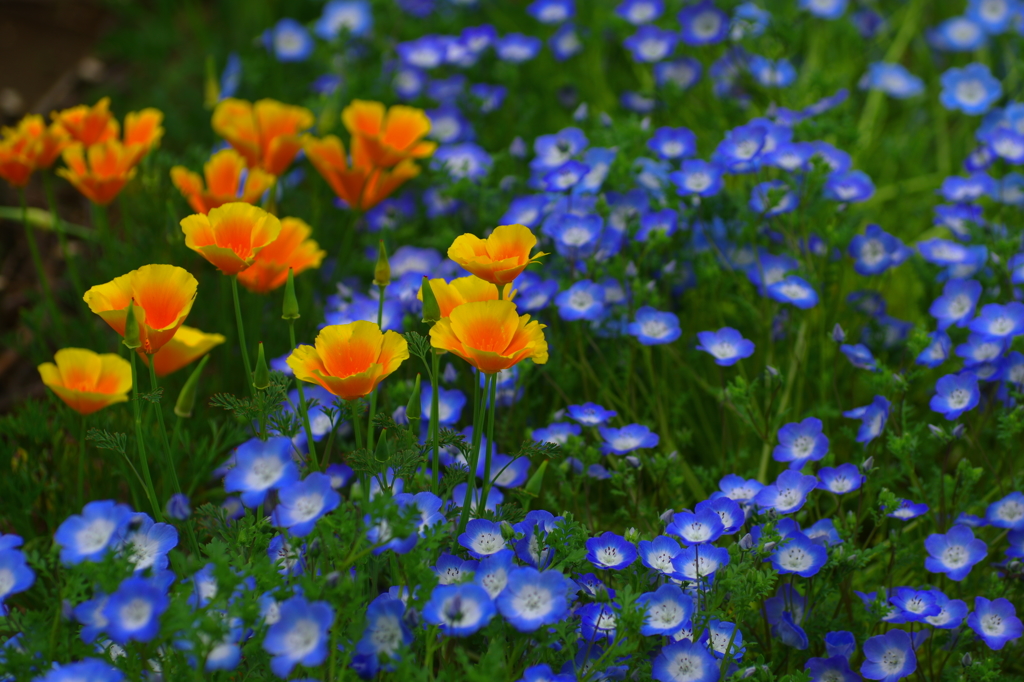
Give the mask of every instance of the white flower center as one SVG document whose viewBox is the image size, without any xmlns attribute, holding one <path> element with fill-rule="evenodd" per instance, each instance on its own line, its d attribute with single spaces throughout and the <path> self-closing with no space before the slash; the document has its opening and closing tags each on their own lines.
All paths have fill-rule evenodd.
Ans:
<svg viewBox="0 0 1024 682">
<path fill-rule="evenodd" d="M 266 456 L 255 459 L 247 475 L 247 483 L 250 488 L 254 490 L 266 490 L 273 486 L 281 477 L 283 473 L 285 464 L 281 459 L 273 456 Z"/>
<path fill-rule="evenodd" d="M 1005 627 L 1003 620 L 998 614 L 992 613 L 988 613 L 980 619 L 981 625 L 986 634 L 993 636 L 997 636 L 1003 634 Z"/>
<path fill-rule="evenodd" d="M 895 649 L 888 649 L 883 655 L 880 662 L 882 667 L 887 673 L 891 674 L 899 672 L 903 668 L 905 657 L 904 653 Z"/>
<path fill-rule="evenodd" d="M 790 546 L 782 549 L 779 560 L 780 565 L 789 571 L 798 572 L 806 570 L 813 564 L 813 557 L 802 548 Z"/>
<path fill-rule="evenodd" d="M 318 493 L 313 493 L 300 498 L 293 507 L 293 518 L 300 522 L 308 521 L 314 518 L 320 513 L 324 506 L 324 499 L 322 494 Z"/>
<path fill-rule="evenodd" d="M 705 39 L 713 37 L 719 32 L 721 23 L 720 17 L 714 12 L 705 12 L 697 16 L 693 23 L 693 28 L 694 34 L 701 38 Z"/>
<path fill-rule="evenodd" d="M 960 409 L 964 407 L 968 404 L 970 398 L 970 394 L 967 390 L 960 388 L 956 388 L 948 395 L 948 406 L 954 409 Z"/>
<path fill-rule="evenodd" d="M 668 335 L 670 331 L 669 327 L 666 323 L 659 319 L 652 320 L 648 320 L 642 323 L 641 328 L 644 335 L 653 338 L 662 338 Z"/>
<path fill-rule="evenodd" d="M 986 95 L 986 89 L 979 80 L 966 80 L 958 83 L 955 87 L 955 94 L 958 100 L 967 105 L 972 106 L 976 105 L 983 101 Z"/>
<path fill-rule="evenodd" d="M 94 520 L 87 526 L 78 532 L 75 537 L 78 547 L 79 553 L 87 555 L 92 554 L 101 550 L 107 546 L 113 533 L 116 529 L 115 524 L 108 519 L 102 518 Z"/>
<path fill-rule="evenodd" d="M 685 182 L 686 188 L 692 191 L 702 191 L 708 188 L 711 184 L 711 179 L 710 175 L 702 171 L 698 171 L 687 175 Z"/>
<path fill-rule="evenodd" d="M 967 564 L 968 560 L 968 554 L 965 547 L 961 545 L 948 546 L 942 553 L 942 561 L 948 568 L 960 568 Z"/>
<path fill-rule="evenodd" d="M 137 630 L 143 627 L 149 623 L 152 617 L 153 607 L 150 601 L 141 598 L 137 598 L 130 601 L 121 608 L 119 612 L 121 622 L 124 628 L 129 631 Z"/>
<path fill-rule="evenodd" d="M 806 435 L 802 435 L 794 440 L 792 447 L 793 453 L 799 460 L 809 456 L 814 446 L 814 439 Z"/>
<path fill-rule="evenodd" d="M 480 554 L 489 555 L 494 553 L 501 549 L 504 545 L 504 541 L 501 535 L 488 532 L 478 534 L 473 540 L 472 543 L 473 550 Z"/>
<path fill-rule="evenodd" d="M 319 627 L 315 621 L 308 619 L 299 619 L 285 637 L 286 648 L 292 658 L 301 659 L 313 651 L 319 642 L 320 638 Z"/>
<path fill-rule="evenodd" d="M 0 598 L 5 597 L 14 587 L 16 581 L 12 570 L 4 568 L 5 569 L 0 569 Z"/>
<path fill-rule="evenodd" d="M 529 585 L 520 590 L 513 601 L 516 612 L 529 619 L 536 619 L 544 617 L 552 610 L 552 595 L 549 590 L 537 586 Z"/>
</svg>

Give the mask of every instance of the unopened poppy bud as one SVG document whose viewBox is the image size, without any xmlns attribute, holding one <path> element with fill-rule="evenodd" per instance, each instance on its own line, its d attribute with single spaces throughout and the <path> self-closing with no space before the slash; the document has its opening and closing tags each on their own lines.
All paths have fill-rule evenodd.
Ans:
<svg viewBox="0 0 1024 682">
<path fill-rule="evenodd" d="M 364 497 L 363 487 L 358 479 L 355 479 L 349 489 L 349 499 L 356 501 L 362 500 Z"/>
<path fill-rule="evenodd" d="M 426 323 L 432 324 L 441 319 L 440 308 L 428 279 L 425 275 L 423 278 L 422 291 L 423 304 L 422 309 L 422 321 Z"/>
<path fill-rule="evenodd" d="M 421 418 L 421 375 L 417 373 L 411 396 L 406 406 L 405 415 L 410 422 Z"/>
<path fill-rule="evenodd" d="M 282 319 L 289 320 L 298 319 L 300 316 L 299 307 L 295 291 L 293 268 L 289 268 L 285 289 L 282 310 Z"/>
<path fill-rule="evenodd" d="M 846 333 L 838 322 L 833 326 L 832 334 L 832 340 L 838 343 L 843 343 L 846 338 Z"/>
<path fill-rule="evenodd" d="M 391 270 L 385 246 L 383 240 L 379 240 L 378 256 L 374 272 L 374 283 L 379 287 L 385 287 L 391 282 Z"/>
<path fill-rule="evenodd" d="M 749 551 L 753 546 L 753 542 L 751 533 L 747 533 L 740 539 L 739 544 L 740 548 L 745 551 Z"/>
<path fill-rule="evenodd" d="M 200 376 L 205 366 L 209 359 L 208 355 L 203 357 L 199 364 L 189 377 L 179 393 L 174 409 L 175 414 L 180 418 L 188 418 L 192 416 L 192 412 L 196 401 L 197 387 Z"/>
<path fill-rule="evenodd" d="M 382 463 L 387 462 L 390 458 L 390 453 L 387 438 L 387 430 L 383 428 L 378 440 L 375 451 L 375 460 Z"/>
<path fill-rule="evenodd" d="M 125 324 L 125 329 L 123 343 L 129 349 L 134 350 L 142 346 L 138 325 L 136 318 L 134 302 L 129 302 Z"/>
<path fill-rule="evenodd" d="M 270 377 L 262 341 L 258 347 L 258 355 L 253 380 L 254 387 L 260 390 L 266 390 L 270 385 Z"/>
</svg>

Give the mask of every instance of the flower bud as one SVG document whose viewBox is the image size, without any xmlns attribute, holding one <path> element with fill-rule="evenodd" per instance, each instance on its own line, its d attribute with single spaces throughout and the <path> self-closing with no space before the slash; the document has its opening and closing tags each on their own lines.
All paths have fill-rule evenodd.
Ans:
<svg viewBox="0 0 1024 682">
<path fill-rule="evenodd" d="M 779 371 L 771 365 L 766 365 L 766 370 L 768 374 L 772 377 L 779 377 Z"/>
<path fill-rule="evenodd" d="M 385 246 L 383 240 L 379 240 L 378 256 L 374 272 L 374 284 L 382 288 L 387 286 L 391 280 L 391 270 Z"/>
<path fill-rule="evenodd" d="M 209 355 L 205 355 L 202 359 L 199 364 L 189 377 L 179 393 L 174 409 L 175 414 L 180 418 L 188 418 L 192 416 L 192 412 L 196 401 L 197 387 L 200 376 L 205 366 L 209 359 Z"/>
<path fill-rule="evenodd" d="M 874 456 L 869 456 L 863 463 L 861 468 L 864 473 L 871 471 L 874 467 Z"/>
<path fill-rule="evenodd" d="M 390 452 L 387 440 L 387 429 L 382 429 L 375 450 L 374 456 L 377 462 L 384 463 L 390 459 Z"/>
<path fill-rule="evenodd" d="M 945 432 L 943 428 L 939 426 L 932 424 L 928 424 L 928 428 L 931 433 L 937 437 L 945 437 Z"/>
<path fill-rule="evenodd" d="M 832 340 L 838 343 L 843 343 L 846 338 L 846 333 L 838 322 L 833 326 L 832 334 Z"/>
<path fill-rule="evenodd" d="M 962 657 L 960 662 L 962 666 L 966 668 L 972 666 L 973 660 L 970 653 L 965 653 Z"/>
<path fill-rule="evenodd" d="M 641 539 L 641 535 L 639 531 L 634 527 L 630 527 L 625 531 L 624 537 L 627 541 L 635 544 Z"/>
<path fill-rule="evenodd" d="M 952 436 L 956 439 L 962 438 L 965 432 L 966 428 L 966 424 L 957 424 L 954 428 L 952 432 Z"/>
<path fill-rule="evenodd" d="M 170 518 L 183 521 L 187 519 L 191 515 L 191 511 L 189 499 L 183 493 L 176 493 L 167 502 L 165 507 L 166 515 Z"/>
<path fill-rule="evenodd" d="M 421 419 L 421 375 L 417 373 L 412 393 L 406 407 L 405 415 L 409 421 Z"/>
<path fill-rule="evenodd" d="M 741 538 L 738 544 L 741 549 L 745 551 L 750 551 L 753 547 L 753 542 L 752 535 L 748 532 Z"/>
<path fill-rule="evenodd" d="M 506 520 L 502 520 L 500 525 L 502 536 L 505 540 L 512 540 L 516 539 L 516 533 L 514 529 L 512 524 Z"/>
<path fill-rule="evenodd" d="M 775 548 L 777 543 L 773 541 L 765 543 L 762 549 L 763 553 L 771 553 Z"/>
<path fill-rule="evenodd" d="M 134 350 L 142 346 L 141 342 L 138 325 L 134 309 L 135 308 L 134 301 L 129 303 L 126 317 L 123 344 L 129 349 Z"/>
<path fill-rule="evenodd" d="M 673 509 L 666 509 L 660 516 L 660 520 L 666 523 L 670 522 L 673 518 L 675 513 Z"/>
<path fill-rule="evenodd" d="M 624 458 L 627 463 L 634 468 L 641 468 L 641 460 L 635 456 L 629 455 Z"/>
<path fill-rule="evenodd" d="M 432 324 L 438 321 L 441 317 L 439 305 L 433 291 L 428 278 L 424 275 L 422 286 L 422 297 L 423 301 L 422 312 L 422 321 L 426 323 Z"/>
<path fill-rule="evenodd" d="M 337 586 L 340 581 L 341 575 L 339 571 L 333 571 L 328 573 L 325 579 L 327 586 L 332 588 Z"/>
<path fill-rule="evenodd" d="M 295 291 L 293 268 L 289 268 L 288 275 L 286 283 L 282 308 L 282 319 L 289 320 L 298 319 L 300 316 L 298 303 Z"/>
<path fill-rule="evenodd" d="M 253 384 L 256 389 L 265 390 L 270 386 L 270 379 L 269 370 L 265 356 L 264 345 L 260 342 L 258 348 L 258 355 L 253 380 Z"/>
</svg>

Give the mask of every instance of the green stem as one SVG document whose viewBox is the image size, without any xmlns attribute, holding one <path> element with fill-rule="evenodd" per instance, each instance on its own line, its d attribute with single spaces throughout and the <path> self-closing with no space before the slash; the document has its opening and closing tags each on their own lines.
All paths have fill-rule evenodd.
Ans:
<svg viewBox="0 0 1024 682">
<path fill-rule="evenodd" d="M 77 485 L 77 491 L 78 507 L 83 508 L 85 503 L 84 494 L 85 463 L 86 451 L 85 432 L 86 434 L 86 424 L 85 415 L 80 416 L 79 443 L 79 447 L 77 469 L 78 476 Z"/>
<path fill-rule="evenodd" d="M 361 415 L 360 416 L 359 399 L 348 401 L 350 409 L 356 444 L 357 449 L 363 449 L 363 443 L 362 432 L 360 423 Z"/>
<path fill-rule="evenodd" d="M 138 453 L 147 495 L 150 501 L 154 516 L 158 522 L 163 522 L 163 515 L 155 491 L 150 473 L 143 435 L 142 428 L 141 408 L 139 402 L 141 400 L 140 395 L 136 363 L 136 349 L 129 349 L 129 356 L 132 373 L 133 402 L 135 431 Z"/>
<path fill-rule="evenodd" d="M 436 496 L 439 486 L 439 425 L 436 417 L 439 413 L 439 384 L 440 380 L 439 357 L 437 350 L 431 349 L 431 381 L 432 385 L 430 431 L 433 455 L 431 465 L 431 485 L 432 491 Z"/>
<path fill-rule="evenodd" d="M 39 280 L 44 300 L 44 304 L 47 308 L 51 317 L 51 323 L 56 331 L 61 347 L 67 347 L 67 340 L 61 317 L 58 312 L 44 267 L 34 231 L 28 219 L 28 211 L 26 193 L 23 187 L 20 192 L 23 223 L 30 252 Z"/>
<path fill-rule="evenodd" d="M 169 470 L 172 482 L 174 494 L 181 494 L 182 490 L 176 471 L 176 465 L 171 444 L 168 440 L 161 401 L 157 401 L 154 405 L 158 420 L 158 424 L 165 455 L 165 468 Z M 200 556 L 198 543 L 194 534 L 191 520 L 185 519 L 186 532 L 193 555 L 198 558 Z M 150 357 L 148 363 L 151 387 L 151 391 L 155 394 L 158 390 L 158 382 L 152 357 Z"/>
<path fill-rule="evenodd" d="M 473 431 L 467 485 L 457 534 L 464 532 L 469 519 L 470 509 L 476 488 L 476 470 L 479 459 L 480 443 L 481 434 L 484 426 L 480 418 L 481 411 L 480 400 L 479 374 L 475 374 L 473 380 L 474 385 L 473 404 Z"/>
<path fill-rule="evenodd" d="M 253 383 L 253 374 L 247 348 L 242 317 L 238 291 L 237 276 L 231 276 L 231 282 L 233 299 L 239 342 L 242 354 L 246 375 L 246 382 L 253 397 L 256 395 Z"/>
<path fill-rule="evenodd" d="M 317 461 L 315 443 L 312 434 L 304 392 L 303 382 L 296 376 L 295 382 L 299 398 L 299 408 L 303 423 L 304 431 L 307 438 L 308 459 L 314 471 L 319 471 L 320 468 Z M 294 327 L 294 320 L 289 320 L 289 338 L 292 349 L 297 348 L 296 343 Z M 325 457 L 324 467 L 326 467 L 327 462 Z"/>
<path fill-rule="evenodd" d="M 498 378 L 497 373 L 489 376 L 489 400 L 487 418 L 487 440 L 485 453 L 484 478 L 481 493 L 481 505 L 486 506 L 489 492 L 492 485 L 491 476 L 492 458 L 492 454 L 494 450 L 493 442 L 496 408 L 496 390 Z"/>
<path fill-rule="evenodd" d="M 378 393 L 379 387 L 373 390 L 370 395 L 370 399 L 367 434 L 367 443 L 374 444 L 374 420 L 376 412 Z M 382 328 L 384 297 L 385 286 L 379 285 L 378 307 L 377 322 L 378 328 Z"/>
<path fill-rule="evenodd" d="M 84 292 L 76 260 L 71 253 L 68 245 L 67 238 L 63 221 L 59 217 L 52 182 L 52 176 L 48 173 L 43 173 L 43 186 L 51 216 L 53 229 L 57 234 L 62 255 L 67 265 L 69 275 L 76 293 Z"/>
</svg>

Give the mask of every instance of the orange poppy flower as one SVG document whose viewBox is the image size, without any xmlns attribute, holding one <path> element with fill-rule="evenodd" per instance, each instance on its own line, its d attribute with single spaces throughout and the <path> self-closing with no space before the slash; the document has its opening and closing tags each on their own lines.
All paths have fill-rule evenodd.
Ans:
<svg viewBox="0 0 1024 682">
<path fill-rule="evenodd" d="M 396 105 L 386 109 L 381 102 L 354 100 L 342 113 L 342 120 L 352 137 L 352 148 L 354 164 L 360 167 L 370 167 L 389 168 L 409 158 L 424 158 L 430 156 L 437 147 L 437 143 L 421 140 L 429 133 L 431 126 L 430 119 L 423 110 L 403 105 Z"/>
<path fill-rule="evenodd" d="M 281 230 L 276 240 L 264 248 L 260 250 L 251 266 L 238 274 L 238 282 L 254 293 L 267 293 L 285 284 L 289 268 L 297 275 L 307 269 L 319 267 L 326 254 L 314 240 L 309 239 L 312 229 L 308 224 L 297 218 L 286 217 L 281 220 Z"/>
<path fill-rule="evenodd" d="M 512 282 L 531 262 L 547 254 L 541 252 L 531 257 L 530 252 L 538 240 L 526 226 L 515 224 L 496 227 L 487 239 L 482 239 L 472 234 L 464 234 L 456 238 L 448 250 L 448 256 L 469 272 L 493 284 L 503 284 Z"/>
<path fill-rule="evenodd" d="M 78 142 L 64 149 L 63 158 L 67 168 L 61 168 L 57 170 L 58 175 L 67 179 L 80 192 L 91 201 L 100 205 L 106 205 L 113 201 L 124 187 L 136 175 L 135 165 L 139 157 L 136 148 L 126 147 L 115 139 L 85 147 Z"/>
<path fill-rule="evenodd" d="M 45 169 L 51 166 L 69 142 L 69 136 L 55 124 L 48 127 L 41 116 L 33 114 L 24 117 L 19 121 L 16 128 L 2 128 L 4 141 L 16 142 L 16 146 L 20 149 L 25 162 L 30 163 L 34 169 Z"/>
<path fill-rule="evenodd" d="M 205 189 L 203 178 L 182 166 L 175 166 L 170 170 L 172 182 L 186 198 L 191 206 L 196 212 L 206 214 L 212 209 L 233 202 L 255 203 L 274 183 L 274 176 L 256 167 L 246 172 L 244 184 L 240 181 L 246 169 L 245 159 L 233 149 L 223 149 L 212 156 L 204 165 Z"/>
<path fill-rule="evenodd" d="M 472 275 L 446 282 L 443 278 L 432 279 L 428 282 L 438 304 L 441 318 L 447 318 L 455 308 L 466 303 L 493 300 L 498 300 L 498 292 L 496 287 L 491 283 Z M 510 283 L 503 286 L 503 299 L 512 300 L 515 294 Z M 422 285 L 417 295 L 418 299 L 422 301 Z"/>
<path fill-rule="evenodd" d="M 356 321 L 351 323 L 324 327 L 317 336 L 314 347 L 303 345 L 295 349 L 286 361 L 296 377 L 304 381 L 318 384 L 334 395 L 346 400 L 351 400 L 366 396 L 374 390 L 383 379 L 395 371 L 409 355 L 407 342 L 401 335 L 393 331 L 382 332 L 374 322 Z"/>
<path fill-rule="evenodd" d="M 42 363 L 37 368 L 44 383 L 63 401 L 74 410 L 83 415 L 89 415 L 107 406 L 128 400 L 127 393 L 132 389 L 132 375 L 130 363 L 116 354 L 98 354 L 90 350 L 78 348 L 64 348 L 56 352 L 54 357 L 55 363 Z"/>
<path fill-rule="evenodd" d="M 23 187 L 27 185 L 35 166 L 31 140 L 19 131 L 6 127 L 3 131 L 3 137 L 0 141 L 0 177 L 15 187 Z"/>
<path fill-rule="evenodd" d="M 276 176 L 281 176 L 301 148 L 300 134 L 311 127 L 315 121 L 313 114 L 306 108 L 288 105 L 272 99 L 259 100 L 254 104 L 244 100 L 229 98 L 218 103 L 212 118 L 212 127 L 216 133 L 227 140 L 245 159 L 250 168 L 259 167 Z"/>
<path fill-rule="evenodd" d="M 75 141 L 87 146 L 116 139 L 119 133 L 119 124 L 109 111 L 110 97 L 105 97 L 91 107 L 84 105 L 80 105 L 51 114 L 55 123 Z"/>
<path fill-rule="evenodd" d="M 484 373 L 493 374 L 509 368 L 529 358 L 536 364 L 545 364 L 548 359 L 548 346 L 543 333 L 544 325 L 530 319 L 530 315 L 518 315 L 515 304 L 505 299 L 466 303 L 455 308 L 447 318 L 440 319 L 430 330 L 431 343 L 434 348 L 453 352 Z"/>
<path fill-rule="evenodd" d="M 303 138 L 303 147 L 309 160 L 334 191 L 336 195 L 354 209 L 361 210 L 368 210 L 387 197 L 408 180 L 420 174 L 420 167 L 411 160 L 403 161 L 390 170 L 354 166 L 350 166 L 343 144 L 337 136 L 329 135 L 321 139 L 306 134 Z"/>
<path fill-rule="evenodd" d="M 135 146 L 139 151 L 139 158 L 143 157 L 158 144 L 164 133 L 164 129 L 161 124 L 164 116 L 160 110 L 153 108 L 147 108 L 137 112 L 129 112 L 124 119 L 123 144 L 127 146 Z"/>
<path fill-rule="evenodd" d="M 211 210 L 208 215 L 196 214 L 183 219 L 180 224 L 185 235 L 186 246 L 199 253 L 226 275 L 235 275 L 252 265 L 260 251 L 276 240 L 281 232 L 281 222 L 274 216 L 261 208 L 240 202 L 232 202 Z"/>
<path fill-rule="evenodd" d="M 173 338 L 191 310 L 196 294 L 198 282 L 189 272 L 177 266 L 158 264 L 144 266 L 104 284 L 92 287 L 83 297 L 91 311 L 101 316 L 115 331 L 124 336 L 128 306 L 133 302 L 143 351 L 148 354 L 155 353 Z"/>
<path fill-rule="evenodd" d="M 182 325 L 171 339 L 152 356 L 156 373 L 160 377 L 170 374 L 190 364 L 203 356 L 216 346 L 225 342 L 225 337 L 220 334 L 209 334 L 188 326 Z M 140 352 L 144 362 L 148 363 L 149 357 Z"/>
</svg>

